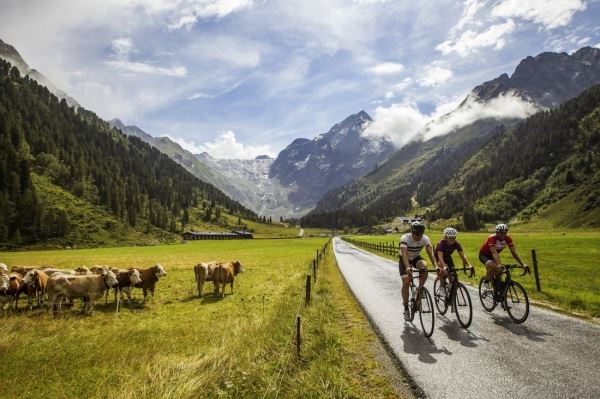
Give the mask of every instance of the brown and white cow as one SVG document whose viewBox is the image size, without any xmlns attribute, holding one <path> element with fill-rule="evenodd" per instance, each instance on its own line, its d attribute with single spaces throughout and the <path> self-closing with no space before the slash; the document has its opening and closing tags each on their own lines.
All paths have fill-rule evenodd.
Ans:
<svg viewBox="0 0 600 399">
<path fill-rule="evenodd" d="M 4 310 L 5 303 L 8 303 L 8 310 L 14 311 L 18 311 L 18 301 L 20 294 L 27 291 L 27 286 L 23 284 L 23 277 L 18 273 L 12 273 L 8 274 L 3 271 L 0 274 L 0 285 L 1 307 Z"/>
<path fill-rule="evenodd" d="M 140 273 L 141 282 L 133 285 L 133 287 L 126 287 L 123 290 L 127 295 L 129 302 L 131 300 L 131 296 L 132 288 L 141 288 L 143 291 L 144 299 L 144 303 L 146 302 L 147 294 L 149 291 L 154 301 L 154 294 L 156 282 L 162 277 L 167 275 L 164 267 L 160 264 L 156 264 L 155 266 L 145 269 L 138 269 Z"/>
<path fill-rule="evenodd" d="M 198 293 L 199 297 L 202 297 L 202 293 L 203 287 L 206 281 L 213 281 L 214 270 L 216 269 L 217 265 L 217 261 L 212 261 L 208 262 L 202 262 L 194 266 L 195 277 L 197 285 Z"/>
<path fill-rule="evenodd" d="M 243 267 L 239 261 L 232 262 L 219 263 L 216 268 L 214 272 L 213 282 L 215 291 L 218 297 L 220 291 L 222 297 L 225 297 L 225 288 L 227 284 L 230 284 L 231 290 L 231 294 L 233 294 L 233 288 L 235 276 L 244 271 Z"/>
<path fill-rule="evenodd" d="M 50 315 L 53 316 L 55 307 L 63 297 L 68 299 L 83 298 L 85 303 L 84 312 L 92 314 L 95 299 L 102 297 L 105 291 L 117 284 L 117 279 L 114 273 L 108 267 L 104 266 L 100 274 L 82 275 L 74 275 L 58 274 L 51 276 L 48 280 L 47 287 L 48 303 Z"/>
<path fill-rule="evenodd" d="M 8 292 L 10 282 L 9 273 L 2 269 L 0 272 L 0 309 L 4 315 L 4 309 L 6 304 L 9 303 L 10 299 Z"/>
<path fill-rule="evenodd" d="M 114 291 L 114 299 L 117 303 L 117 294 L 120 293 L 121 300 L 123 300 L 123 290 L 130 289 L 133 285 L 138 284 L 142 282 L 141 275 L 138 269 L 133 268 L 127 269 L 122 269 L 112 268 L 111 270 L 116 276 L 118 281 L 117 285 L 113 287 Z M 108 296 L 108 290 L 105 297 L 105 304 Z M 128 302 L 131 300 L 129 295 Z"/>
<path fill-rule="evenodd" d="M 27 273 L 23 279 L 23 283 L 28 286 L 28 300 L 27 307 L 32 311 L 33 303 L 33 296 L 35 295 L 37 302 L 38 306 L 42 306 L 46 293 L 48 275 L 44 272 L 40 270 L 32 270 Z"/>
</svg>

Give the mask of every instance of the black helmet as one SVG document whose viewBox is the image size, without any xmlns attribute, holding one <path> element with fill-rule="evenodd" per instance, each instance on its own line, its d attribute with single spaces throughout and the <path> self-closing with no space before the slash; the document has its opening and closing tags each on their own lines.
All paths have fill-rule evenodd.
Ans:
<svg viewBox="0 0 600 399">
<path fill-rule="evenodd" d="M 425 226 L 422 222 L 418 221 L 415 221 L 411 223 L 411 231 L 415 233 L 422 234 L 423 234 L 425 230 Z"/>
</svg>

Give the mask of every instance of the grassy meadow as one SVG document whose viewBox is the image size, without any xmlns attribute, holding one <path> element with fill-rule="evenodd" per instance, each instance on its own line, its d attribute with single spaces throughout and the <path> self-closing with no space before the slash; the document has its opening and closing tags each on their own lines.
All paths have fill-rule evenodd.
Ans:
<svg viewBox="0 0 600 399">
<path fill-rule="evenodd" d="M 99 303 L 92 317 L 80 315 L 81 301 L 52 320 L 42 308 L 0 318 L 0 358 L 5 366 L 0 374 L 0 396 L 4 398 L 199 398 L 259 398 L 286 397 L 290 398 L 399 397 L 374 353 L 377 340 L 346 286 L 329 251 L 321 264 L 311 306 L 302 307 L 306 274 L 310 261 L 327 240 L 322 237 L 284 240 L 200 241 L 177 245 L 0 253 L 0 261 L 12 265 L 54 265 L 60 267 L 101 264 L 122 267 L 147 267 L 159 262 L 165 266 L 168 275 L 158 281 L 155 301 L 143 306 L 141 290 L 134 290 L 134 304 L 124 305 L 117 317 L 112 300 L 106 305 Z M 212 296 L 212 284 L 205 285 L 205 296 L 198 299 L 192 266 L 200 261 L 240 259 L 246 271 L 236 278 L 234 294 L 221 299 Z M 295 316 L 300 308 L 302 316 L 302 355 L 299 360 L 294 353 Z"/>
<path fill-rule="evenodd" d="M 586 231 L 564 230 L 555 232 L 547 231 L 527 232 L 526 226 L 520 226 L 511 233 L 518 252 L 525 263 L 531 266 L 532 274 L 522 277 L 518 276 L 519 270 L 513 275 L 514 279 L 522 283 L 533 300 L 558 306 L 562 309 L 595 317 L 600 317 L 600 271 L 597 260 L 600 256 L 600 231 L 590 230 Z M 479 248 L 490 233 L 467 233 L 459 232 L 458 240 L 462 245 L 469 260 L 476 267 L 476 277 L 470 280 L 476 287 L 486 268 L 478 261 Z M 400 234 L 381 236 L 353 236 L 354 239 L 373 243 L 384 242 L 398 244 Z M 536 249 L 541 288 L 541 292 L 537 292 L 533 275 L 533 266 L 531 249 Z M 501 259 L 508 264 L 516 263 L 507 248 L 501 254 Z M 442 233 L 426 231 L 434 246 L 442 237 Z M 461 265 L 460 259 L 456 253 L 454 257 L 456 265 Z M 467 276 L 461 275 L 461 279 L 468 280 Z"/>
</svg>

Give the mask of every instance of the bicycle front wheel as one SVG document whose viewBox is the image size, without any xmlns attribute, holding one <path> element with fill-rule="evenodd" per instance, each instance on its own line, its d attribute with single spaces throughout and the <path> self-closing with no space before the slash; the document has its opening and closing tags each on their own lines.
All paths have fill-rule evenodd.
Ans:
<svg viewBox="0 0 600 399">
<path fill-rule="evenodd" d="M 454 297 L 454 307 L 457 319 L 459 323 L 463 328 L 467 329 L 471 325 L 473 313 L 471 299 L 467 289 L 462 283 L 458 283 Z"/>
<path fill-rule="evenodd" d="M 529 311 L 529 303 L 526 291 L 524 289 L 518 282 L 511 281 L 504 298 L 506 309 L 510 317 L 514 322 L 519 324 L 524 322 L 527 319 Z"/>
<path fill-rule="evenodd" d="M 434 283 L 434 290 L 433 288 L 435 305 L 439 313 L 439 314 L 443 315 L 446 313 L 448 305 L 447 304 L 445 295 L 439 295 L 438 291 L 440 284 L 440 280 L 436 279 Z"/>
<path fill-rule="evenodd" d="M 479 295 L 480 301 L 484 310 L 488 312 L 492 312 L 496 306 L 496 302 L 494 296 L 494 292 L 493 285 L 484 278 L 486 277 L 482 277 L 479 284 Z"/>
<path fill-rule="evenodd" d="M 432 298 L 428 290 L 424 287 L 422 287 L 419 294 L 418 299 L 418 309 L 420 321 L 425 337 L 430 337 L 433 333 L 435 318 Z"/>
</svg>

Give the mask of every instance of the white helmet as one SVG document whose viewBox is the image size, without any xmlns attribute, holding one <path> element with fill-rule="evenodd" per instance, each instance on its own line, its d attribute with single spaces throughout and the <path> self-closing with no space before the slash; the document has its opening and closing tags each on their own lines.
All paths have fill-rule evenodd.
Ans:
<svg viewBox="0 0 600 399">
<path fill-rule="evenodd" d="M 504 233 L 508 232 L 509 227 L 505 224 L 498 224 L 495 228 L 496 233 Z"/>
<path fill-rule="evenodd" d="M 451 227 L 447 227 L 449 228 L 444 229 L 443 233 L 445 237 L 454 237 L 454 239 L 457 235 L 457 230 Z"/>
</svg>

